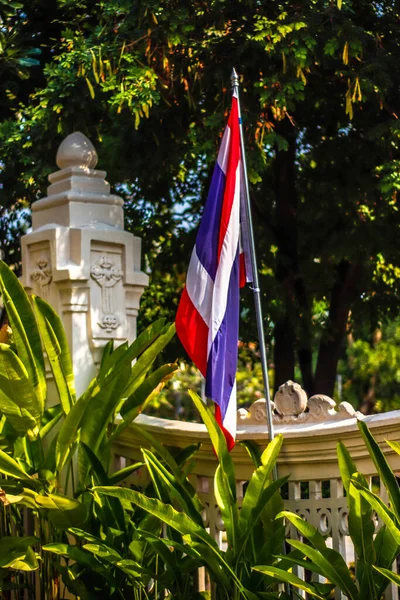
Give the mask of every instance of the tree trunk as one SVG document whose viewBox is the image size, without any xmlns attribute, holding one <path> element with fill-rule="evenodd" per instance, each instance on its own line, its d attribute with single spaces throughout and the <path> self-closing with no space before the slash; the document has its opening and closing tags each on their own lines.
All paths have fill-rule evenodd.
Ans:
<svg viewBox="0 0 400 600">
<path fill-rule="evenodd" d="M 276 277 L 281 286 L 283 308 L 281 316 L 277 319 L 275 329 L 275 389 L 289 379 L 293 379 L 295 370 L 298 326 L 300 316 L 300 346 L 303 351 L 303 340 L 307 339 L 301 359 L 303 383 L 310 390 L 312 383 L 312 368 L 310 358 L 306 357 L 307 353 L 311 354 L 311 349 L 308 345 L 308 338 L 302 333 L 309 330 L 310 325 L 307 320 L 310 316 L 309 301 L 299 269 L 298 250 L 298 222 L 297 213 L 298 199 L 296 185 L 296 130 L 288 123 L 284 122 L 279 125 L 279 133 L 288 141 L 288 148 L 284 150 L 276 150 L 274 166 L 275 195 L 276 199 L 276 238 L 278 247 Z"/>
<path fill-rule="evenodd" d="M 351 263 L 347 261 L 342 261 L 338 266 L 337 280 L 332 290 L 331 295 L 329 318 L 327 326 L 322 336 L 320 343 L 314 383 L 315 392 L 321 394 L 325 394 L 331 397 L 333 396 L 337 366 L 340 355 L 342 344 L 346 334 L 347 324 L 350 312 L 351 305 L 357 295 L 363 269 L 361 263 L 357 262 Z"/>
<path fill-rule="evenodd" d="M 292 324 L 288 318 L 281 318 L 276 324 L 274 330 L 274 337 L 275 341 L 274 352 L 275 379 L 274 386 L 275 392 L 279 386 L 290 379 L 294 380 L 295 358 L 295 337 Z"/>
<path fill-rule="evenodd" d="M 309 397 L 315 393 L 314 389 L 314 381 L 312 361 L 312 350 L 311 346 L 309 347 L 303 347 L 298 350 L 298 357 L 299 365 L 302 377 L 302 386 L 307 393 Z"/>
</svg>

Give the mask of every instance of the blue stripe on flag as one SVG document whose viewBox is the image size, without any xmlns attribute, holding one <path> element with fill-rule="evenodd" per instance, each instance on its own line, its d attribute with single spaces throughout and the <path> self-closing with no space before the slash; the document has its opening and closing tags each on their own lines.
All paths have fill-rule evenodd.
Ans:
<svg viewBox="0 0 400 600">
<path fill-rule="evenodd" d="M 214 170 L 210 187 L 204 211 L 196 238 L 196 252 L 200 261 L 214 282 L 218 264 L 218 252 L 219 232 L 223 200 L 226 182 L 226 177 L 217 162 Z"/>
<path fill-rule="evenodd" d="M 223 420 L 226 413 L 233 386 L 235 382 L 237 365 L 237 356 L 238 334 L 239 325 L 238 321 L 239 307 L 239 254 L 237 254 L 233 264 L 229 284 L 227 303 L 227 309 L 219 330 L 214 340 L 209 353 L 208 360 L 206 378 L 206 396 L 210 398 L 220 406 Z"/>
</svg>

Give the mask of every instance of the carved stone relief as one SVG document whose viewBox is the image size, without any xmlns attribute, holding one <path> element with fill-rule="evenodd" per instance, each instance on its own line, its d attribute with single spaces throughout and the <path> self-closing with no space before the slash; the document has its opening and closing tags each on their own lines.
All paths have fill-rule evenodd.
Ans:
<svg viewBox="0 0 400 600">
<path fill-rule="evenodd" d="M 34 260 L 34 264 L 35 268 L 31 271 L 30 275 L 32 282 L 36 283 L 38 287 L 37 294 L 41 296 L 44 300 L 49 301 L 49 287 L 53 279 L 51 262 L 49 257 L 42 255 L 38 259 Z"/>
<path fill-rule="evenodd" d="M 110 333 L 117 328 L 120 323 L 120 319 L 116 313 L 113 304 L 112 290 L 117 283 L 122 279 L 123 272 L 108 255 L 102 254 L 96 262 L 92 265 L 90 273 L 92 277 L 101 288 L 101 318 L 98 325 L 108 333 Z"/>
<path fill-rule="evenodd" d="M 319 394 L 313 396 L 308 399 L 306 393 L 299 384 L 289 381 L 280 386 L 274 397 L 274 402 L 271 402 L 273 415 L 273 420 L 274 424 L 280 424 L 321 422 L 331 420 L 343 420 L 355 417 L 357 413 L 349 403 L 341 402 L 338 406 L 335 401 L 327 396 Z M 266 405 L 266 399 L 259 399 L 252 404 L 247 410 L 243 408 L 239 409 L 237 414 L 238 424 L 249 425 L 260 425 L 267 424 Z"/>
</svg>

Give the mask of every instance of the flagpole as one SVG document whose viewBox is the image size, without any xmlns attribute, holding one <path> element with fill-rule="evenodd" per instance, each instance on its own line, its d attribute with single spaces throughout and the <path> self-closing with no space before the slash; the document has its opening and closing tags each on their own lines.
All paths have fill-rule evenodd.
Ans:
<svg viewBox="0 0 400 600">
<path fill-rule="evenodd" d="M 243 169 L 244 179 L 245 204 L 247 212 L 249 233 L 250 256 L 253 274 L 253 289 L 257 325 L 260 349 L 261 361 L 263 377 L 264 391 L 266 399 L 266 410 L 269 435 L 270 441 L 275 438 L 273 422 L 268 374 L 267 357 L 263 323 L 260 290 L 259 285 L 257 263 L 254 238 L 251 210 L 249 188 L 247 173 L 242 121 L 241 114 L 239 96 L 239 78 L 235 69 L 233 69 L 231 79 L 233 92 L 236 92 L 238 104 L 238 108 L 240 135 L 241 156 Z M 276 471 L 274 477 L 276 480 Z"/>
</svg>

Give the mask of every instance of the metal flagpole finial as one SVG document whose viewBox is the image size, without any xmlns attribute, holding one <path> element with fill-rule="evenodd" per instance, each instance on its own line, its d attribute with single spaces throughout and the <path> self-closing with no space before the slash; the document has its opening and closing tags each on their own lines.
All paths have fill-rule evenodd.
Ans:
<svg viewBox="0 0 400 600">
<path fill-rule="evenodd" d="M 231 80 L 232 88 L 235 89 L 233 88 L 239 87 L 239 77 L 235 69 L 235 68 L 232 69 Z"/>
</svg>

